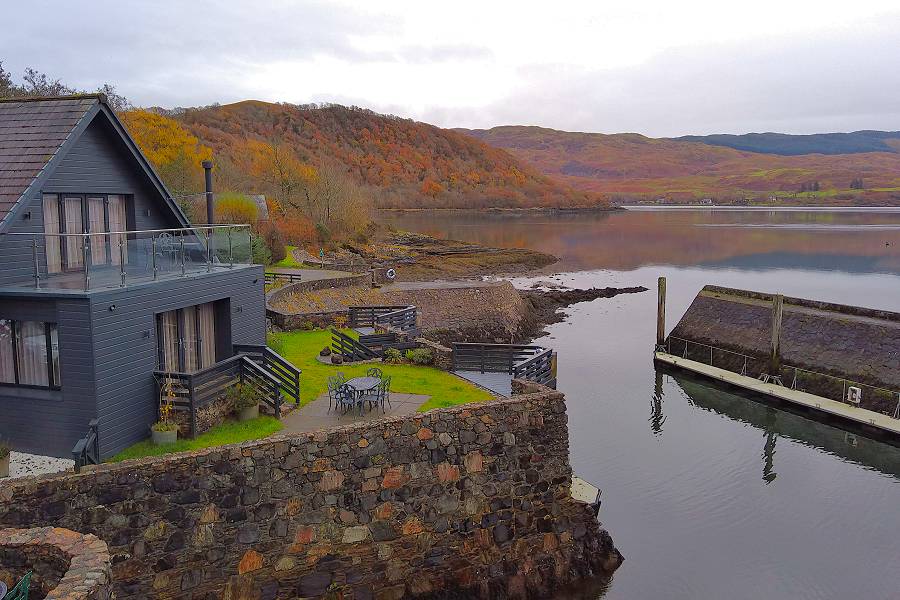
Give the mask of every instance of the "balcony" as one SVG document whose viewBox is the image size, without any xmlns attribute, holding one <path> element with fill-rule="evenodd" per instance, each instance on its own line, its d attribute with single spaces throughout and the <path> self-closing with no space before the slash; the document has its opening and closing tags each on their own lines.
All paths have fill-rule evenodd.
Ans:
<svg viewBox="0 0 900 600">
<path fill-rule="evenodd" d="M 163 229 L 92 233 L 56 233 L 50 234 L 10 233 L 0 236 L 4 239 L 3 250 L 7 256 L 15 255 L 22 265 L 1 276 L 2 286 L 46 290 L 90 291 L 183 277 L 232 269 L 252 264 L 252 234 L 248 225 L 213 225 L 178 229 Z"/>
</svg>

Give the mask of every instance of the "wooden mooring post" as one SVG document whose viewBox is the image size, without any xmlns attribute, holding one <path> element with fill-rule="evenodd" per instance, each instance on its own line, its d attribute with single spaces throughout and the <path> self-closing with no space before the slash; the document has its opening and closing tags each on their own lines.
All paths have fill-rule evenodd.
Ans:
<svg viewBox="0 0 900 600">
<path fill-rule="evenodd" d="M 656 343 L 658 347 L 662 347 L 665 343 L 666 291 L 666 277 L 658 277 L 658 300 L 657 323 L 657 339 Z"/>
<path fill-rule="evenodd" d="M 771 350 L 769 370 L 769 374 L 775 376 L 780 376 L 781 360 L 780 346 L 783 312 L 783 306 L 784 298 L 782 294 L 778 294 L 773 297 L 772 314 L 772 329 Z"/>
</svg>

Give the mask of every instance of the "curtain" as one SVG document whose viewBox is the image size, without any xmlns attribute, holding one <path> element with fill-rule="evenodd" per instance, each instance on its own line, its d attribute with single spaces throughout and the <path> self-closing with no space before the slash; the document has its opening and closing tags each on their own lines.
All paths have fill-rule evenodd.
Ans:
<svg viewBox="0 0 900 600">
<path fill-rule="evenodd" d="M 184 352 L 184 370 L 189 373 L 198 370 L 199 366 L 199 359 L 198 352 L 199 348 L 198 339 L 198 330 L 197 307 L 193 306 L 182 309 L 183 321 L 182 336 Z"/>
<path fill-rule="evenodd" d="M 106 229 L 106 223 L 104 207 L 104 198 L 100 197 L 87 197 L 89 233 L 93 234 L 90 238 L 91 265 L 102 265 L 108 263 L 107 256 L 107 236 L 101 235 Z M 114 253 L 118 252 L 117 248 L 113 248 Z"/>
<path fill-rule="evenodd" d="M 42 322 L 30 321 L 17 322 L 17 336 L 16 359 L 18 364 L 19 380 L 20 385 L 49 386 L 47 355 L 47 344 L 45 324 Z"/>
<path fill-rule="evenodd" d="M 69 234 L 79 234 L 84 232 L 84 228 L 82 210 L 82 202 L 80 197 L 66 197 L 64 200 L 64 213 L 65 231 Z M 75 235 L 70 235 L 65 237 L 66 259 L 66 267 L 72 270 L 80 270 L 83 266 L 83 240 L 81 236 Z"/>
<path fill-rule="evenodd" d="M 56 235 L 49 235 L 60 233 L 60 221 L 58 197 L 54 194 L 45 194 L 43 197 L 43 213 L 44 231 L 47 235 L 45 237 L 45 249 L 48 273 L 59 273 L 61 270 L 61 240 L 63 239 Z"/>
<path fill-rule="evenodd" d="M 12 322 L 8 320 L 4 320 L 0 319 L 0 382 L 5 383 L 15 383 L 14 354 Z"/>
<path fill-rule="evenodd" d="M 61 381 L 59 354 L 58 327 L 56 323 L 49 324 L 51 351 L 50 355 L 51 363 L 51 367 L 50 372 L 52 385 L 60 385 Z"/>
<path fill-rule="evenodd" d="M 200 368 L 208 367 L 216 362 L 216 346 L 215 323 L 215 307 L 214 303 L 206 303 L 199 306 L 200 346 L 201 351 L 200 356 Z"/>
<path fill-rule="evenodd" d="M 178 332 L 177 311 L 169 311 L 158 315 L 159 356 L 161 360 L 160 369 L 168 371 L 179 371 L 178 340 Z"/>
<path fill-rule="evenodd" d="M 127 230 L 126 210 L 124 197 L 120 195 L 109 195 L 108 200 L 109 224 L 108 232 L 122 232 Z M 115 235 L 110 236 L 111 256 L 111 264 L 120 265 L 120 253 L 119 244 L 120 240 L 124 246 L 122 250 L 127 264 L 127 236 L 123 235 Z"/>
</svg>

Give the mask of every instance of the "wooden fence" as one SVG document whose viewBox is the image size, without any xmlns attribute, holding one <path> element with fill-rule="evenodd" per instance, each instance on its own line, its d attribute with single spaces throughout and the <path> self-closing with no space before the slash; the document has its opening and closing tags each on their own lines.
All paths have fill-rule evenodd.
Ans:
<svg viewBox="0 0 900 600">
<path fill-rule="evenodd" d="M 300 403 L 300 377 L 302 372 L 286 359 L 270 348 L 263 345 L 234 345 L 234 354 L 244 354 L 261 366 L 271 375 L 279 380 L 282 393 L 287 397 L 293 400 L 296 405 Z"/>
<path fill-rule="evenodd" d="M 530 345 L 471 343 L 453 343 L 452 371 L 477 371 L 483 373 L 508 373 L 514 378 L 529 380 L 556 388 L 556 356 L 551 349 Z"/>
<path fill-rule="evenodd" d="M 332 335 L 332 352 L 340 355 L 347 361 L 351 362 L 355 361 L 375 359 L 383 357 L 383 352 L 370 347 L 351 337 L 333 328 L 330 331 Z"/>
<path fill-rule="evenodd" d="M 411 307 L 407 305 L 397 306 L 374 306 L 354 306 L 348 307 L 349 326 L 353 328 L 362 327 L 375 327 L 378 317 L 401 311 L 413 310 L 413 318 L 415 318 L 415 307 Z"/>
</svg>

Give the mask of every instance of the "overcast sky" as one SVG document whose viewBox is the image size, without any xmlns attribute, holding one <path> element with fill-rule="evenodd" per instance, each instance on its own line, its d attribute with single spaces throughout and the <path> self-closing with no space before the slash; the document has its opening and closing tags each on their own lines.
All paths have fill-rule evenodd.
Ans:
<svg viewBox="0 0 900 600">
<path fill-rule="evenodd" d="M 487 127 L 506 124 L 530 124 L 575 131 L 638 132 L 653 136 L 760 131 L 803 133 L 865 129 L 900 130 L 900 0 L 753 0 L 682 0 L 504 1 L 496 0 L 315 2 L 260 0 L 249 2 L 181 0 L 128 1 L 3 0 L 0 60 L 17 78 L 28 65 L 74 86 L 91 89 L 109 81 L 137 105 L 190 106 L 252 98 L 296 103 L 327 102 L 354 104 L 448 127 Z"/>
</svg>

